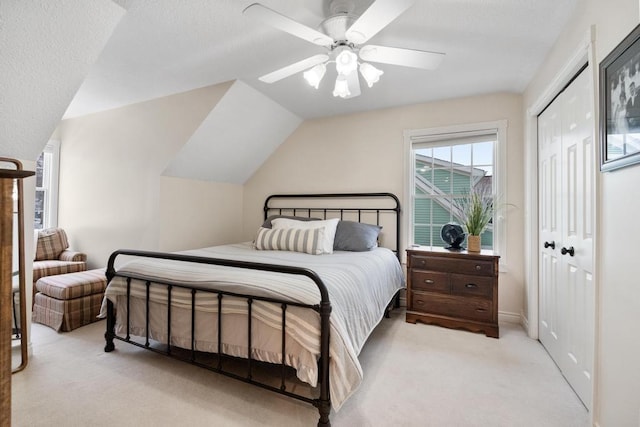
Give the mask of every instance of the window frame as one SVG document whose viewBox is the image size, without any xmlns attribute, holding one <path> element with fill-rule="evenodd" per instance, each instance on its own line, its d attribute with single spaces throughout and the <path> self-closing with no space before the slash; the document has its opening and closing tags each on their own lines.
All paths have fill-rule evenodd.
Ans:
<svg viewBox="0 0 640 427">
<path fill-rule="evenodd" d="M 447 142 L 458 143 L 459 141 L 490 133 L 496 134 L 493 156 L 493 173 L 492 184 L 494 193 L 499 199 L 499 205 L 508 205 L 506 186 L 507 164 L 506 160 L 507 156 L 507 120 L 502 120 L 431 128 L 406 130 L 403 132 L 404 144 L 404 192 L 405 207 L 403 217 L 406 243 L 410 246 L 414 246 L 414 199 L 415 177 L 415 162 L 413 154 L 415 146 L 431 142 Z M 506 237 L 507 219 L 503 212 L 497 212 L 493 219 L 493 251 L 500 256 L 500 266 L 507 266 L 507 241 Z"/>
<path fill-rule="evenodd" d="M 42 229 L 57 227 L 58 221 L 58 191 L 60 156 L 60 140 L 49 140 L 44 149 L 41 155 L 51 155 L 51 159 L 50 164 L 43 163 L 43 184 L 47 184 L 40 187 L 36 186 L 35 191 L 45 191 L 44 210 L 44 220 L 42 225 Z M 34 220 L 35 218 L 35 209 L 34 211 Z M 36 228 L 34 222 L 34 228 Z"/>
</svg>

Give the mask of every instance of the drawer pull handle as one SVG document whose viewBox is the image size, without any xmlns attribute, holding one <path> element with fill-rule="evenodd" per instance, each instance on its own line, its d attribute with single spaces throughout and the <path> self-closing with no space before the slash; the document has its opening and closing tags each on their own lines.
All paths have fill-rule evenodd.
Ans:
<svg viewBox="0 0 640 427">
<path fill-rule="evenodd" d="M 425 265 L 425 260 L 420 260 L 420 264 L 423 265 Z"/>
<path fill-rule="evenodd" d="M 423 305 L 424 303 L 423 301 L 419 300 L 418 300 L 415 302 L 419 305 Z"/>
<path fill-rule="evenodd" d="M 479 271 L 483 268 L 479 265 L 476 265 L 475 268 L 478 272 Z"/>
<path fill-rule="evenodd" d="M 427 284 L 433 284 L 434 282 L 434 280 L 430 279 L 426 279 L 423 281 Z"/>
<path fill-rule="evenodd" d="M 483 308 L 477 308 L 476 311 L 479 312 L 486 312 L 487 310 Z"/>
<path fill-rule="evenodd" d="M 477 285 L 473 283 L 469 283 L 465 284 L 465 287 L 469 289 L 476 288 L 477 288 Z"/>
</svg>

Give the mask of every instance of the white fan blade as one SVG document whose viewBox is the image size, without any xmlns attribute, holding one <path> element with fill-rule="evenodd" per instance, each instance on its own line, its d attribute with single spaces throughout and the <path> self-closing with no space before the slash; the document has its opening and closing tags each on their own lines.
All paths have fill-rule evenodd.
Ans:
<svg viewBox="0 0 640 427">
<path fill-rule="evenodd" d="M 429 70 L 433 70 L 437 68 L 443 60 L 445 55 L 444 53 L 433 52 L 373 45 L 367 45 L 360 48 L 359 55 L 362 60 L 366 61 L 411 67 Z"/>
<path fill-rule="evenodd" d="M 343 99 L 346 99 L 358 96 L 361 94 L 361 90 L 359 81 L 358 70 L 356 69 L 347 75 L 347 81 L 349 89 L 350 94 Z"/>
<path fill-rule="evenodd" d="M 329 46 L 333 44 L 333 39 L 325 34 L 304 25 L 296 21 L 258 3 L 253 3 L 243 10 L 243 14 L 249 16 L 256 18 L 273 27 L 320 46 Z"/>
<path fill-rule="evenodd" d="M 376 0 L 369 7 L 352 25 L 345 33 L 347 39 L 351 42 L 357 44 L 361 44 L 367 41 L 409 8 L 416 0 Z"/>
<path fill-rule="evenodd" d="M 259 80 L 266 83 L 273 83 L 289 76 L 308 69 L 329 59 L 328 55 L 324 54 L 318 54 L 300 61 L 282 68 L 260 77 Z"/>
</svg>

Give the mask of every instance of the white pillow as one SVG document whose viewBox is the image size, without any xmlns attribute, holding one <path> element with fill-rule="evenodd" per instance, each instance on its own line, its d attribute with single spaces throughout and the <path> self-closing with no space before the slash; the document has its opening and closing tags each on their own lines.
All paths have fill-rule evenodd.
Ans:
<svg viewBox="0 0 640 427">
<path fill-rule="evenodd" d="M 322 243 L 325 229 L 321 227 L 310 229 L 298 229 L 294 228 L 284 229 L 272 229 L 260 227 L 255 243 L 256 250 L 277 250 L 301 252 L 314 255 L 321 254 L 320 244 Z"/>
<path fill-rule="evenodd" d="M 302 229 L 309 229 L 321 227 L 324 228 L 323 238 L 319 247 L 322 253 L 330 254 L 333 253 L 334 240 L 339 218 L 335 218 L 326 220 L 312 221 L 301 221 L 284 218 L 277 218 L 272 220 L 272 229 L 287 229 L 291 228 Z"/>
</svg>

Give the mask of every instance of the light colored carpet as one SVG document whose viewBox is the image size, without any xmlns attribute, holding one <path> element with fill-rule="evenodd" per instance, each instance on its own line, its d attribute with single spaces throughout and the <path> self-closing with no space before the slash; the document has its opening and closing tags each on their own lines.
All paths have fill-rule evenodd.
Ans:
<svg viewBox="0 0 640 427">
<path fill-rule="evenodd" d="M 528 338 L 520 325 L 501 324 L 501 339 L 488 338 L 483 335 L 420 324 L 415 325 L 404 323 L 404 311 L 398 310 L 377 327 L 360 355 L 365 376 L 364 382 L 338 413 L 332 412 L 332 426 L 491 426 L 582 427 L 588 425 L 588 413 L 539 343 Z M 42 325 L 34 324 L 32 330 L 34 353 L 26 370 L 13 376 L 13 405 L 12 418 L 14 426 L 255 426 L 315 426 L 318 418 L 317 410 L 311 406 L 241 382 L 116 341 L 116 352 L 103 353 L 105 322 L 101 321 L 67 333 L 58 333 Z"/>
</svg>

